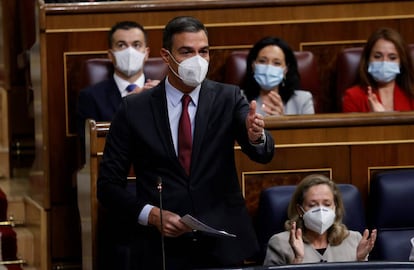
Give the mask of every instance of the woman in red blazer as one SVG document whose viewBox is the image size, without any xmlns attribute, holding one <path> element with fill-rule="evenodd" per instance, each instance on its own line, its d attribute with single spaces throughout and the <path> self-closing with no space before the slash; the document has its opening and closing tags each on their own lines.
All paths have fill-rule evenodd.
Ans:
<svg viewBox="0 0 414 270">
<path fill-rule="evenodd" d="M 390 28 L 380 28 L 374 32 L 368 40 L 363 50 L 358 70 L 357 79 L 358 84 L 346 90 L 343 97 L 342 106 L 343 112 L 370 112 L 393 111 L 407 111 L 414 110 L 414 73 L 412 60 L 406 43 L 398 32 Z"/>
</svg>

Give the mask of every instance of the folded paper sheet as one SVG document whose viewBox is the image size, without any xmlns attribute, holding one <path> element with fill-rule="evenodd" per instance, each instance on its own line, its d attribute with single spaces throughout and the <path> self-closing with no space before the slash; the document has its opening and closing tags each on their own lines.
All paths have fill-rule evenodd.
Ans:
<svg viewBox="0 0 414 270">
<path fill-rule="evenodd" d="M 197 219 L 188 214 L 181 218 L 181 221 L 194 230 L 200 231 L 215 235 L 231 237 L 236 237 L 236 235 L 229 233 L 225 231 L 215 229 L 203 223 Z"/>
</svg>

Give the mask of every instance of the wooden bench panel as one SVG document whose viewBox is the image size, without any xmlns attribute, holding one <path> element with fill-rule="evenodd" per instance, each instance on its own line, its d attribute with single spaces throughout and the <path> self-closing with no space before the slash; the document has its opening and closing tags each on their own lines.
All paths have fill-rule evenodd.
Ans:
<svg viewBox="0 0 414 270">
<path fill-rule="evenodd" d="M 97 269 L 97 226 L 99 207 L 97 198 L 96 181 L 97 183 L 99 163 L 102 156 L 105 144 L 106 136 L 109 130 L 110 123 L 97 123 L 93 120 L 89 120 L 86 122 L 85 133 L 85 152 L 86 154 L 84 167 L 77 173 L 78 205 L 80 214 L 82 233 L 82 253 L 83 269 Z"/>
</svg>

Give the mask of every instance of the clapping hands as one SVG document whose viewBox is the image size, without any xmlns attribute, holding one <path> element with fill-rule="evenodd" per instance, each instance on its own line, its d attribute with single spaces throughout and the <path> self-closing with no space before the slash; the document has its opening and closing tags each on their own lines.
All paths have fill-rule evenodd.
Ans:
<svg viewBox="0 0 414 270">
<path fill-rule="evenodd" d="M 369 230 L 365 229 L 361 240 L 357 248 L 357 260 L 359 261 L 363 261 L 367 259 L 367 257 L 373 248 L 375 243 L 377 234 L 377 230 L 375 229 L 371 231 L 371 234 L 369 234 Z"/>
<path fill-rule="evenodd" d="M 385 110 L 385 109 L 383 105 L 379 100 L 377 96 L 377 94 L 373 93 L 372 88 L 371 86 L 368 86 L 367 92 L 369 105 L 372 112 L 384 112 Z"/>
</svg>

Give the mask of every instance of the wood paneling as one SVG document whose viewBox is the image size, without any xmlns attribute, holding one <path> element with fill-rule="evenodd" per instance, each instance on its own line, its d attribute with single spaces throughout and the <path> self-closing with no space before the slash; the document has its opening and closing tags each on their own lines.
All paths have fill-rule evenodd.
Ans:
<svg viewBox="0 0 414 270">
<path fill-rule="evenodd" d="M 259 164 L 252 161 L 240 151 L 240 147 L 235 146 L 238 173 L 243 193 L 249 213 L 255 219 L 260 195 L 263 189 L 277 185 L 293 185 L 298 183 L 304 176 L 315 173 L 325 174 L 338 183 L 349 183 L 358 186 L 365 204 L 369 193 L 369 182 L 373 174 L 380 171 L 401 168 L 414 168 L 414 159 L 412 154 L 414 150 L 414 112 L 406 113 L 383 113 L 345 114 L 332 115 L 322 114 L 303 125 L 304 116 L 274 117 L 265 119 L 267 128 L 272 134 L 276 143 L 276 150 L 273 160 L 267 164 Z M 96 185 L 98 170 L 98 164 L 103 152 L 106 134 L 109 129 L 110 123 L 96 123 L 92 120 L 87 131 L 87 149 L 86 166 L 79 172 L 78 179 L 79 208 L 81 213 L 84 256 L 93 259 L 88 264 L 88 269 L 92 269 L 92 262 L 96 265 L 96 242 L 88 243 L 85 239 L 95 239 L 99 236 L 96 230 L 97 226 L 98 203 L 96 196 Z"/>
<path fill-rule="evenodd" d="M 276 143 L 276 149 L 274 159 L 268 164 L 258 164 L 251 161 L 236 147 L 237 166 L 243 191 L 250 214 L 254 217 L 261 189 L 274 185 L 296 184 L 304 175 L 312 173 L 323 173 L 328 175 L 335 181 L 339 183 L 350 183 L 355 185 L 359 188 L 365 203 L 368 196 L 369 181 L 373 173 L 387 169 L 406 168 L 414 168 L 414 125 L 414 112 L 405 113 L 377 113 L 345 114 L 322 114 L 317 117 L 301 116 L 270 117 L 266 119 L 267 128 L 271 131 Z"/>
<path fill-rule="evenodd" d="M 1 36 L 0 69 L 0 79 L 2 102 L 0 112 L 2 118 L 0 126 L 2 128 L 0 142 L 0 155 L 1 163 L 0 175 L 7 177 L 17 176 L 13 169 L 20 166 L 23 161 L 28 168 L 33 160 L 33 126 L 34 120 L 32 111 L 33 107 L 33 96 L 30 87 L 30 70 L 28 56 L 28 50 L 33 43 L 33 39 L 35 35 L 33 27 L 34 17 L 34 10 L 35 1 L 23 0 L 21 1 L 0 1 Z M 19 149 L 23 145 L 28 147 L 25 149 Z M 26 156 L 26 151 L 31 152 Z M 25 16 L 21 16 L 24 12 Z"/>
<path fill-rule="evenodd" d="M 304 116 L 275 117 L 266 119 L 266 127 L 272 134 L 275 140 L 276 152 L 271 162 L 267 164 L 259 164 L 252 161 L 241 151 L 239 146 L 235 146 L 236 161 L 239 178 L 249 214 L 255 219 L 260 196 L 263 189 L 278 185 L 295 185 L 306 175 L 317 173 L 326 175 L 338 183 L 349 183 L 355 185 L 360 191 L 365 205 L 369 194 L 369 182 L 373 174 L 385 170 L 405 168 L 414 168 L 414 160 L 413 156 L 414 146 L 414 112 L 406 113 L 385 113 L 343 114 L 334 115 L 322 114 L 303 125 Z M 102 237 L 105 233 L 97 234 L 99 208 L 96 196 L 96 185 L 98 174 L 98 165 L 104 149 L 106 135 L 109 130 L 110 123 L 96 123 L 92 120 L 87 128 L 86 165 L 78 174 L 78 198 L 81 217 L 84 254 L 84 258 L 88 263 L 85 269 L 93 269 L 92 265 L 97 265 L 96 242 L 98 237 Z M 88 243 L 87 239 L 96 240 Z"/>
<path fill-rule="evenodd" d="M 8 118 L 8 92 L 4 89 L 2 85 L 0 85 L 0 130 L 1 128 L 0 135 L 0 178 L 10 177 L 10 166 L 9 145 L 9 133 L 8 125 L 9 127 Z"/>
<path fill-rule="evenodd" d="M 220 1 L 210 0 L 200 2 L 160 0 L 114 2 L 57 4 L 45 4 L 39 0 L 38 7 L 40 28 L 37 34 L 40 42 L 42 88 L 35 90 L 35 103 L 41 113 L 36 118 L 37 135 L 36 163 L 32 175 L 32 198 L 51 214 L 50 225 L 53 229 L 50 240 L 54 248 L 50 250 L 51 261 L 80 258 L 79 234 L 68 239 L 65 226 L 58 228 L 57 224 L 68 224 L 76 220 L 74 192 L 76 188 L 75 176 L 79 166 L 77 138 L 74 132 L 74 114 L 77 95 L 81 87 L 79 71 L 84 59 L 100 54 L 104 55 L 107 49 L 107 31 L 118 20 L 135 20 L 143 24 L 148 31 L 151 56 L 158 56 L 161 45 L 163 27 L 173 16 L 184 15 L 196 16 L 205 23 L 208 29 L 211 48 L 210 78 L 220 81 L 223 77 L 223 66 L 227 57 L 232 50 L 249 47 L 266 34 L 283 37 L 295 50 L 310 50 L 316 55 L 319 62 L 319 74 L 324 86 L 322 90 L 325 95 L 324 109 L 328 112 L 336 112 L 333 84 L 335 77 L 334 67 L 336 55 L 342 48 L 361 44 L 377 26 L 391 26 L 400 31 L 409 43 L 414 43 L 414 28 L 413 1 L 366 1 L 350 0 L 346 1 L 330 0 L 319 1 L 269 0 Z M 327 114 L 324 118 L 316 115 L 308 118 L 272 119 L 269 123 L 285 122 L 274 131 L 278 147 L 274 161 L 266 166 L 254 165 L 241 156 L 238 161 L 241 176 L 244 172 L 247 187 L 245 191 L 246 198 L 257 197 L 256 193 L 249 193 L 252 187 L 296 182 L 306 170 L 329 171 L 338 182 L 357 182 L 361 190 L 366 190 L 367 166 L 410 164 L 408 152 L 411 148 L 412 126 L 390 122 L 387 128 L 383 123 L 371 124 L 366 121 L 358 125 L 359 120 L 355 117 L 353 127 L 340 121 L 351 121 L 338 115 Z M 249 172 L 258 171 L 288 170 L 284 173 L 272 173 L 263 178 L 263 183 L 255 182 L 255 175 Z M 396 160 L 375 161 L 386 144 L 390 145 L 387 154 L 398 156 Z M 327 128 L 311 127 L 309 123 L 316 123 L 323 126 L 333 122 L 337 123 Z M 379 146 L 365 147 L 371 145 L 370 139 Z M 361 160 L 364 154 L 369 161 Z M 372 151 L 376 154 L 370 155 L 366 151 Z"/>
<path fill-rule="evenodd" d="M 51 269 L 50 262 L 50 252 L 44 252 L 50 249 L 50 245 L 49 228 L 49 224 L 48 215 L 44 208 L 38 204 L 31 198 L 25 198 L 25 224 L 28 230 L 32 233 L 33 237 L 33 243 L 35 247 L 33 250 L 34 252 L 33 257 L 34 259 L 32 267 L 41 270 Z"/>
</svg>

